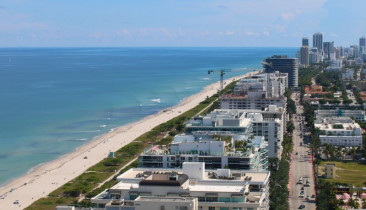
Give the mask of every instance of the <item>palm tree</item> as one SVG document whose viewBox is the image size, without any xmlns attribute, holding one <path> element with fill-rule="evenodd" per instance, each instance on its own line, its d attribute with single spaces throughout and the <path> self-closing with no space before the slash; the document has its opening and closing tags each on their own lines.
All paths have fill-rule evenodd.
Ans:
<svg viewBox="0 0 366 210">
<path fill-rule="evenodd" d="M 355 147 L 352 147 L 351 152 L 351 156 L 353 160 L 355 155 L 356 155 L 356 151 Z"/>
</svg>

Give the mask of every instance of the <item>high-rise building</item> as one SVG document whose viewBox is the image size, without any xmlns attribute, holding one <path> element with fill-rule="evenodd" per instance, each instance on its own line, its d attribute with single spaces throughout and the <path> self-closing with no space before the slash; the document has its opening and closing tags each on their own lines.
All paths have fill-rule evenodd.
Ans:
<svg viewBox="0 0 366 210">
<path fill-rule="evenodd" d="M 334 56 L 334 42 L 324 42 L 323 44 L 323 48 L 324 54 L 325 54 L 327 58 L 332 60 L 332 59 Z"/>
<path fill-rule="evenodd" d="M 317 34 L 316 32 L 313 36 L 313 48 L 317 48 L 319 52 L 323 51 L 323 34 L 319 32 Z"/>
<path fill-rule="evenodd" d="M 285 55 L 275 55 L 273 56 L 265 59 L 264 65 L 264 69 L 265 73 L 272 73 L 276 71 L 278 71 L 282 73 L 288 73 L 288 83 L 289 87 L 298 87 L 298 62 L 297 58 L 289 58 Z"/>
<path fill-rule="evenodd" d="M 305 46 L 303 45 L 300 50 L 300 61 L 301 65 L 305 67 L 309 66 L 309 50 L 308 46 Z"/>
<path fill-rule="evenodd" d="M 366 37 L 364 36 L 362 36 L 359 40 L 359 45 L 360 47 L 364 47 L 365 49 L 366 45 Z"/>
<path fill-rule="evenodd" d="M 366 37 L 364 36 L 362 36 L 359 41 L 360 51 L 361 54 L 366 54 Z"/>
<path fill-rule="evenodd" d="M 302 38 L 302 46 L 309 46 L 309 39 L 305 37 L 306 38 Z"/>
<path fill-rule="evenodd" d="M 361 54 L 360 53 L 360 46 L 358 45 L 351 45 L 350 48 L 350 56 L 353 56 L 355 58 L 359 58 Z"/>
</svg>

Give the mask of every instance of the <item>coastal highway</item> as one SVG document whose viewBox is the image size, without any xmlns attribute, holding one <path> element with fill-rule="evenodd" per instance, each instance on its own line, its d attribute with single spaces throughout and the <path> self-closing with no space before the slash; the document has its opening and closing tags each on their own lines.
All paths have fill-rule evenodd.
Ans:
<svg viewBox="0 0 366 210">
<path fill-rule="evenodd" d="M 302 115 L 303 111 L 303 106 L 299 105 L 299 100 L 296 99 L 301 97 L 299 92 L 295 92 L 290 96 L 296 103 L 297 114 L 293 116 L 293 122 L 295 126 L 295 129 L 293 133 L 293 142 L 294 146 L 291 160 L 290 171 L 289 184 L 290 196 L 289 200 L 290 204 L 290 209 L 299 209 L 302 204 L 305 209 L 316 210 L 315 199 L 312 195 L 315 195 L 314 177 L 312 157 L 310 152 L 309 154 L 310 149 L 307 145 L 303 140 L 305 135 L 304 128 L 303 119 L 304 119 Z M 310 186 L 305 185 L 307 180 L 310 182 Z M 302 177 L 302 180 L 299 178 Z"/>
</svg>

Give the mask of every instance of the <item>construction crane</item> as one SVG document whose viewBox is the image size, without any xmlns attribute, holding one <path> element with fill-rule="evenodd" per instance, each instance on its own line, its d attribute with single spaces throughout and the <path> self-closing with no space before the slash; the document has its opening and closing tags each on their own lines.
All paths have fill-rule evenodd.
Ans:
<svg viewBox="0 0 366 210">
<path fill-rule="evenodd" d="M 220 73 L 220 91 L 224 90 L 223 89 L 223 78 L 225 74 L 226 71 L 230 71 L 230 69 L 222 69 L 220 70 L 208 70 L 208 74 L 214 73 L 218 72 L 216 73 Z"/>
<path fill-rule="evenodd" d="M 246 68 L 237 68 L 233 69 L 228 69 L 212 70 L 208 70 L 208 74 L 215 73 L 220 73 L 220 91 L 224 90 L 223 89 L 224 83 L 223 79 L 224 81 L 224 76 L 226 72 L 233 72 L 248 71 Z"/>
</svg>

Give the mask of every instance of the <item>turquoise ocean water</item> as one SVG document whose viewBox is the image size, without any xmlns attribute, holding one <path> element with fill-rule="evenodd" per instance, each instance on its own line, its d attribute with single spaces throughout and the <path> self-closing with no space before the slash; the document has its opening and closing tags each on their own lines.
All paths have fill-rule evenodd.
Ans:
<svg viewBox="0 0 366 210">
<path fill-rule="evenodd" d="M 208 69 L 222 69 L 247 68 L 242 72 L 233 72 L 225 74 L 226 78 L 261 68 L 260 62 L 266 57 L 276 54 L 284 54 L 294 57 L 297 49 L 293 48 L 6 48 L 0 50 L 0 185 L 24 174 L 36 165 L 52 160 L 71 151 L 113 128 L 133 122 L 160 111 L 165 108 L 176 105 L 184 98 L 199 92 L 205 86 L 220 79 L 218 74 L 207 74 Z"/>
</svg>

